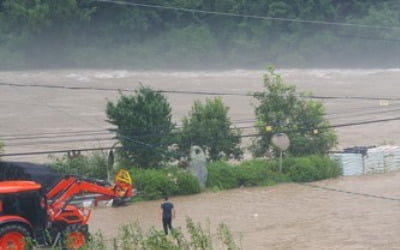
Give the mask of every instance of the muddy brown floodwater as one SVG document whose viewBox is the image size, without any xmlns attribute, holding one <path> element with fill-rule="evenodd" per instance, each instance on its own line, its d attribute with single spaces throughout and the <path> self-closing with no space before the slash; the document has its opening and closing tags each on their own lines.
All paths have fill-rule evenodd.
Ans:
<svg viewBox="0 0 400 250">
<path fill-rule="evenodd" d="M 214 234 L 219 223 L 224 222 L 229 226 L 233 233 L 237 242 L 245 249 L 400 249 L 400 172 L 394 172 L 385 174 L 354 177 L 343 177 L 336 179 L 310 183 L 314 186 L 295 184 L 284 184 L 268 187 L 243 188 L 217 192 L 202 193 L 197 195 L 177 197 L 172 197 L 171 201 L 175 204 L 177 216 L 174 226 L 185 228 L 185 217 L 189 217 L 205 226 L 209 219 L 211 230 Z M 101 230 L 107 239 L 115 237 L 121 224 L 137 222 L 146 229 L 153 227 L 161 230 L 161 223 L 159 217 L 161 200 L 156 201 L 138 202 L 125 207 L 115 208 L 94 208 L 91 223 L 91 233 Z"/>
<path fill-rule="evenodd" d="M 5 153 L 37 152 L 112 146 L 115 142 L 114 135 L 105 129 L 112 127 L 106 121 L 105 108 L 108 100 L 116 103 L 120 95 L 117 90 L 130 90 L 123 93 L 130 94 L 142 84 L 158 90 L 171 91 L 165 94 L 171 105 L 173 120 L 179 125 L 183 116 L 189 113 L 194 101 L 216 97 L 203 93 L 226 94 L 221 96 L 225 105 L 229 107 L 228 114 L 236 127 L 243 128 L 243 135 L 255 133 L 249 127 L 254 126 L 255 122 L 254 108 L 255 100 L 245 94 L 263 90 L 263 75 L 266 71 L 248 70 L 237 70 L 218 72 L 139 72 L 123 70 L 60 70 L 56 71 L 38 71 L 0 72 L 0 139 L 6 145 Z M 318 97 L 326 109 L 326 118 L 335 126 L 335 131 L 338 136 L 338 150 L 353 146 L 365 146 L 391 143 L 400 144 L 400 119 L 398 115 L 400 100 L 398 96 L 400 92 L 400 69 L 353 70 L 349 69 L 283 69 L 276 72 L 282 75 L 285 83 L 295 85 L 298 91 L 310 93 Z M 21 155 L 17 157 L 4 157 L 3 160 L 34 161 L 42 162 L 48 160 L 47 155 Z M 386 120 L 378 123 L 369 121 Z M 173 93 L 179 90 L 186 93 Z M 350 126 L 359 123 L 363 124 Z"/>
<path fill-rule="evenodd" d="M 173 91 L 183 91 L 188 93 L 166 93 L 172 109 L 173 120 L 179 124 L 183 116 L 189 113 L 194 100 L 202 100 L 216 96 L 198 95 L 199 92 L 226 93 L 222 97 L 224 102 L 229 108 L 229 114 L 234 124 L 239 127 L 248 127 L 254 125 L 254 99 L 243 94 L 263 90 L 263 71 L 251 70 L 236 70 L 220 72 L 138 72 L 123 70 L 61 70 L 47 71 L 0 72 L 0 140 L 5 143 L 5 153 L 12 154 L 19 153 L 106 147 L 115 144 L 114 135 L 109 133 L 110 124 L 106 122 L 105 108 L 108 100 L 115 102 L 119 97 L 118 90 L 130 90 L 129 94 L 141 84 L 160 90 Z M 296 184 L 284 184 L 270 187 L 244 188 L 214 193 L 210 192 L 191 196 L 171 197 L 177 208 L 176 226 L 184 227 L 186 215 L 203 224 L 210 220 L 212 233 L 221 221 L 228 224 L 244 249 L 400 249 L 400 172 L 378 175 L 342 178 L 314 183 L 319 186 L 354 192 L 348 193 Z M 349 69 L 294 69 L 278 70 L 285 82 L 295 85 L 299 91 L 310 92 L 319 97 L 329 97 L 320 99 L 326 108 L 326 117 L 335 128 L 338 138 L 338 150 L 348 147 L 400 143 L 399 92 L 400 69 L 353 70 Z M 94 208 L 91 223 L 91 232 L 101 229 L 107 238 L 115 237 L 121 224 L 138 221 L 145 228 L 155 227 L 161 229 L 159 214 L 160 201 L 134 203 L 126 208 Z M 1 160 L 42 162 L 48 160 L 47 155 L 4 156 Z M 369 122 L 376 120 L 389 120 L 384 122 Z"/>
</svg>

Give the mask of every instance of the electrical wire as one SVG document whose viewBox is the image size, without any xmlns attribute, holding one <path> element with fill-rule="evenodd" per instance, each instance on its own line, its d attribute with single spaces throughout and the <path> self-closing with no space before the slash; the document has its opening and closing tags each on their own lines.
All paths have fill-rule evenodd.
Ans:
<svg viewBox="0 0 400 250">
<path fill-rule="evenodd" d="M 41 145 L 60 144 L 66 143 L 83 142 L 93 142 L 108 141 L 112 140 L 113 141 L 117 139 L 115 137 L 107 138 L 101 138 L 95 137 L 97 138 L 89 138 L 85 139 L 81 138 L 65 140 L 49 141 L 29 142 L 9 143 L 5 143 L 5 147 L 27 146 L 29 146 L 36 145 L 34 146 Z"/>
<path fill-rule="evenodd" d="M 374 29 L 377 31 L 388 30 L 396 31 L 400 30 L 400 27 L 396 26 L 374 25 L 343 22 L 331 22 L 327 21 L 311 20 L 296 18 L 275 17 L 254 15 L 216 11 L 204 10 L 171 6 L 148 4 L 144 4 L 127 1 L 105 0 L 92 0 L 96 2 L 114 4 L 132 6 L 132 7 L 149 8 L 178 11 L 183 12 L 194 13 L 206 15 L 216 15 L 228 17 L 241 18 L 245 19 L 266 20 L 293 23 L 299 23 L 315 25 L 347 27 L 360 28 L 366 30 L 370 33 L 369 30 Z M 391 42 L 399 43 L 400 39 L 396 38 L 388 38 L 387 35 L 383 37 L 375 37 L 363 35 L 356 35 L 353 29 L 350 34 L 340 34 L 336 32 L 335 34 L 327 34 L 336 37 L 363 40 L 369 40 Z M 314 27 L 311 31 L 302 30 L 302 34 L 307 38 L 316 34 Z M 275 27 L 275 30 L 268 30 L 268 34 L 275 33 L 282 33 L 282 30 L 277 31 Z"/>
<path fill-rule="evenodd" d="M 382 119 L 365 121 L 359 122 L 345 123 L 327 126 L 323 126 L 314 128 L 309 128 L 306 130 L 315 129 L 339 128 L 343 127 L 356 126 L 371 124 L 386 122 L 396 121 L 400 120 L 400 117 L 394 117 L 392 118 Z M 11 156 L 35 155 L 44 154 L 59 153 L 63 153 L 71 151 L 72 150 L 57 150 L 55 151 L 42 151 L 34 152 L 12 153 L 0 153 L 0 157 Z M 148 147 L 157 147 L 157 146 L 149 144 L 127 137 L 128 139 L 137 144 Z M 243 138 L 250 137 L 258 137 L 262 135 L 263 134 L 257 133 L 252 134 L 242 135 L 239 137 Z M 92 151 L 89 149 L 98 150 L 97 148 L 96 148 L 86 148 L 82 149 L 74 149 L 77 151 Z M 278 132 L 284 132 L 291 133 L 301 131 L 299 130 L 283 130 Z M 106 147 L 107 150 L 110 147 Z"/>
<path fill-rule="evenodd" d="M 151 8 L 169 10 L 202 14 L 213 15 L 225 16 L 230 17 L 236 17 L 250 19 L 269 20 L 285 22 L 298 23 L 313 24 L 335 26 L 365 28 L 371 29 L 372 28 L 377 29 L 400 30 L 400 27 L 393 26 L 375 25 L 369 25 L 353 23 L 337 22 L 320 21 L 316 20 L 312 20 L 278 17 L 263 16 L 243 14 L 233 13 L 228 12 L 214 11 L 194 9 L 188 8 L 169 6 L 160 5 L 144 4 L 131 2 L 127 1 L 113 0 L 91 0 L 95 2 L 99 2 L 115 4 L 132 6 L 136 7 Z"/>
<path fill-rule="evenodd" d="M 39 134 L 24 134 L 19 136 L 17 135 L 0 136 L 0 140 L 7 142 L 19 140 L 36 140 L 51 139 L 85 137 L 96 135 L 109 135 L 118 132 L 118 128 L 109 128 L 102 130 L 88 130 L 72 132 L 43 133 Z M 330 117 L 330 113 L 325 115 L 331 123 L 334 119 L 343 119 L 350 116 L 360 118 L 365 116 L 378 115 L 396 112 L 400 111 L 399 107 L 394 109 L 376 111 L 375 107 L 372 106 L 373 112 L 368 111 L 368 109 L 363 108 L 361 112 L 349 112 L 335 113 L 334 117 Z M 231 129 L 253 129 L 257 127 L 253 125 L 251 126 L 237 126 L 241 124 L 255 123 L 257 121 L 254 119 L 245 119 L 243 120 L 233 120 L 231 123 Z M 160 133 L 145 133 L 136 137 L 141 138 L 152 138 L 156 136 L 160 136 Z M 141 128 L 136 127 L 132 128 L 123 128 L 124 130 L 128 129 L 128 130 L 132 129 L 136 131 L 136 133 L 140 133 Z M 8 144 L 8 146 L 14 146 L 21 145 L 23 144 Z M 175 127 L 178 128 L 183 127 L 180 125 Z M 104 140 L 104 138 L 99 138 L 99 140 Z M 147 129 L 146 127 L 141 129 Z M 62 143 L 65 141 L 59 141 Z"/>
<path fill-rule="evenodd" d="M 108 91 L 133 92 L 136 90 L 128 89 L 109 88 L 87 87 L 79 87 L 63 85 L 59 85 L 35 84 L 24 84 L 8 83 L 0 82 L 0 86 L 26 87 L 59 89 L 82 90 Z M 248 93 L 234 93 L 224 92 L 202 91 L 188 91 L 166 90 L 154 90 L 160 93 L 171 94 L 180 94 L 195 95 L 218 96 L 231 96 L 254 97 L 262 94 L 258 92 Z M 378 97 L 356 96 L 327 96 L 305 95 L 296 95 L 299 97 L 311 99 L 330 100 L 354 100 L 372 100 L 379 101 L 383 100 L 390 101 L 400 101 L 400 97 L 392 97 L 386 96 Z"/>
<path fill-rule="evenodd" d="M 73 137 L 79 136 L 83 137 L 95 135 L 104 135 L 113 133 L 110 131 L 102 131 L 96 132 L 91 132 L 82 133 L 74 132 L 70 132 L 75 134 L 63 134 L 69 132 L 62 132 L 54 133 L 53 132 L 51 136 L 45 136 L 37 134 L 33 134 L 26 136 L 17 136 L 19 135 L 13 136 L 1 136 L 0 134 L 0 140 L 6 141 L 15 140 L 42 139 L 62 138 Z M 42 133 L 45 134 L 50 134 L 48 133 Z"/>
</svg>

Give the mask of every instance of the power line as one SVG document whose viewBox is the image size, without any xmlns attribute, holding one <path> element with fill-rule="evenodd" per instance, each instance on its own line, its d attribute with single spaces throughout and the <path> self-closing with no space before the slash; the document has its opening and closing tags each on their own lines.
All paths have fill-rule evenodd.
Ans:
<svg viewBox="0 0 400 250">
<path fill-rule="evenodd" d="M 1 135 L 0 133 L 0 139 L 4 141 L 5 140 L 16 140 L 39 139 L 64 138 L 69 137 L 78 137 L 76 136 L 84 137 L 89 136 L 95 134 L 102 135 L 111 134 L 119 129 L 117 128 L 113 128 L 109 127 L 111 128 L 107 128 L 96 130 L 86 130 L 68 131 L 54 132 L 32 133 L 24 133 Z M 349 116 L 357 116 L 357 117 L 369 115 L 378 114 L 388 113 L 400 111 L 398 108 L 394 109 L 386 109 L 387 107 L 378 106 L 374 106 L 353 108 L 346 108 L 346 111 L 351 111 L 349 112 L 343 112 L 328 113 L 324 115 L 331 121 L 334 119 L 342 119 Z M 256 119 L 238 119 L 234 120 L 231 120 L 233 126 L 234 125 L 248 123 L 252 123 L 256 122 Z M 141 128 L 135 127 L 123 129 L 131 129 L 140 130 Z M 399 107 L 400 104 L 396 104 L 394 105 L 390 105 L 390 107 Z M 242 129 L 251 127 L 244 127 L 239 126 L 236 128 Z M 176 128 L 182 127 L 183 126 L 178 124 Z M 362 112 L 351 112 L 353 110 Z M 373 112 L 369 112 L 368 110 L 374 110 Z"/>
<path fill-rule="evenodd" d="M 381 115 L 396 112 L 396 113 L 400 111 L 400 108 L 393 108 L 395 109 L 379 110 L 371 111 L 365 110 L 365 112 L 358 112 L 354 113 L 350 112 L 346 113 L 343 112 L 339 114 L 333 114 L 334 117 L 333 118 L 338 119 L 343 119 L 347 117 L 352 117 L 356 116 L 358 117 L 362 116 Z M 327 114 L 328 117 L 332 115 Z M 332 120 L 332 118 L 329 118 L 327 119 Z"/>
<path fill-rule="evenodd" d="M 66 143 L 83 142 L 89 142 L 98 141 L 96 142 L 105 141 L 116 140 L 115 136 L 111 138 L 90 138 L 84 139 L 80 138 L 67 140 L 49 141 L 32 142 L 28 142 L 24 143 L 23 142 L 19 143 L 9 143 L 11 144 L 6 143 L 5 146 L 6 147 L 21 146 L 40 145 L 60 144 Z"/>
<path fill-rule="evenodd" d="M 16 143 L 6 144 L 6 146 L 22 146 L 33 145 L 66 143 L 75 142 L 86 142 L 95 141 L 114 140 L 118 138 L 114 137 L 108 137 L 106 138 L 97 138 L 93 139 L 87 138 L 73 138 L 68 140 L 48 141 L 41 141 L 34 143 L 35 142 L 23 143 Z M 363 125 L 375 123 L 386 122 L 400 120 L 400 117 L 393 117 L 395 118 L 374 119 L 376 120 L 359 121 L 326 126 L 327 127 L 315 127 L 310 129 L 327 128 L 332 128 L 352 126 Z M 159 133 L 155 133 L 149 134 L 142 133 L 144 134 L 135 136 L 135 138 L 150 139 L 156 137 L 163 136 Z M 254 126 L 231 127 L 231 129 L 240 129 L 238 130 L 259 128 L 261 126 L 254 125 Z M 257 134 L 252 134 L 244 136 L 242 137 L 253 137 Z M 125 136 L 124 133 L 118 133 L 119 136 Z M 73 135 L 71 136 L 64 136 L 67 137 L 77 137 L 78 135 Z M 81 137 L 86 137 L 91 135 L 79 135 Z M 39 137 L 36 139 L 46 139 L 45 137 Z M 270 123 L 269 125 L 276 126 L 277 124 Z M 13 139 L 15 140 L 22 139 L 17 137 Z M 246 124 L 250 120 L 245 120 Z M 288 132 L 297 132 L 295 131 L 285 131 Z M 52 137 L 47 139 L 56 138 L 58 137 Z M 13 140 L 11 137 L 7 140 Z M 398 111 L 396 110 L 392 110 L 391 112 Z M 305 129 L 299 129 L 302 131 Z M 279 132 L 285 132 L 284 130 Z M 118 131 L 118 129 L 115 130 Z M 234 125 L 236 124 L 231 124 Z"/>
<path fill-rule="evenodd" d="M 216 11 L 212 11 L 196 9 L 179 7 L 159 5 L 145 4 L 136 3 L 125 1 L 101 0 L 94 0 L 92 1 L 107 3 L 132 6 L 134 7 L 151 8 L 169 10 L 202 14 L 205 15 L 216 15 L 228 17 L 243 18 L 249 19 L 264 20 L 278 21 L 282 22 L 299 23 L 330 26 L 353 27 L 361 28 L 366 29 L 375 29 L 379 31 L 383 29 L 388 30 L 393 30 L 395 31 L 400 30 L 400 27 L 395 26 L 375 25 L 362 24 L 341 22 L 331 22 L 327 21 L 311 20 L 295 18 L 287 18 L 252 15 L 243 14 L 226 12 Z M 364 36 L 360 35 L 356 35 L 352 32 L 351 34 L 334 34 L 335 37 L 340 37 L 353 39 L 368 40 L 391 42 L 395 42 L 396 43 L 400 42 L 400 39 L 396 38 L 378 37 Z M 315 35 L 315 31 L 314 30 L 310 31 L 303 31 L 302 34 L 308 34 Z M 271 32 L 275 33 L 280 31 L 269 30 L 270 34 Z"/>
<path fill-rule="evenodd" d="M 77 116 L 71 115 L 70 113 L 63 111 L 65 110 L 60 110 L 59 108 L 52 106 L 46 103 L 45 102 L 44 104 L 42 99 L 40 102 L 41 103 L 45 106 L 51 109 L 53 109 L 59 112 L 61 112 L 65 114 L 73 119 L 75 119 L 79 120 L 79 121 L 90 125 L 93 126 L 91 123 Z M 46 144 L 54 144 L 54 142 L 49 142 Z M 98 127 L 98 124 L 96 124 L 95 127 Z M 99 138 L 97 138 L 97 141 L 99 141 Z M 14 87 L 16 86 L 11 86 Z"/>
<path fill-rule="evenodd" d="M 210 15 L 214 15 L 243 18 L 265 20 L 269 20 L 285 22 L 304 23 L 309 24 L 313 24 L 334 26 L 351 27 L 366 28 L 383 29 L 396 30 L 400 30 L 400 27 L 393 26 L 373 25 L 358 24 L 354 23 L 334 22 L 323 21 L 313 20 L 299 19 L 279 17 L 275 17 L 254 15 L 242 14 L 226 12 L 216 11 L 203 10 L 187 8 L 179 7 L 145 4 L 135 3 L 126 1 L 108 0 L 92 0 L 98 2 L 108 3 L 131 6 L 148 8 L 152 8 L 170 10 L 203 14 Z"/>
<path fill-rule="evenodd" d="M 383 119 L 366 121 L 349 123 L 338 124 L 329 126 L 318 127 L 314 128 L 309 128 L 312 129 L 317 129 L 336 128 L 353 126 L 357 126 L 369 124 L 379 123 L 400 120 L 400 117 L 395 117 L 393 118 Z M 14 153 L 0 153 L 0 157 L 11 156 L 33 155 L 47 154 L 56 153 L 63 153 L 71 151 L 72 150 L 57 150 L 55 151 L 40 151 L 36 152 Z M 131 138 L 127 137 L 129 140 L 140 145 L 151 147 L 156 147 L 158 146 L 148 144 Z M 257 137 L 263 135 L 259 133 L 255 133 L 253 134 L 242 135 L 239 137 L 243 138 L 248 137 Z M 297 129 L 299 130 L 295 130 L 279 131 L 280 132 L 288 132 L 286 133 L 303 131 L 306 129 Z M 76 151 L 92 151 L 89 149 L 85 149 L 81 150 L 79 149 Z M 99 150 L 101 149 L 93 148 L 91 149 L 95 150 Z M 112 149 L 108 147 L 104 148 L 102 149 Z"/>
<path fill-rule="evenodd" d="M 133 92 L 136 90 L 128 89 L 107 88 L 89 87 L 79 87 L 63 85 L 59 85 L 37 84 L 24 84 L 8 83 L 0 82 L 0 86 L 22 87 L 45 88 L 58 89 L 81 90 L 107 91 Z M 182 94 L 195 95 L 218 96 L 232 96 L 253 97 L 258 96 L 263 94 L 259 92 L 247 93 L 220 92 L 204 91 L 188 91 L 166 90 L 155 90 L 160 93 L 171 94 Z M 400 97 L 377 97 L 355 96 L 327 96 L 305 95 L 299 95 L 299 97 L 312 99 L 331 100 L 354 100 L 372 100 L 379 101 L 383 100 L 392 101 L 400 101 Z"/>
<path fill-rule="evenodd" d="M 118 132 L 119 128 L 108 128 L 101 130 L 89 130 L 75 131 L 39 133 L 28 134 L 8 135 L 0 135 L 0 139 L 4 141 L 25 140 L 35 140 L 50 139 L 82 137 L 86 137 L 94 135 L 108 135 L 114 132 Z M 366 111 L 364 112 L 351 113 L 353 112 L 342 113 L 326 114 L 326 116 L 336 116 L 333 118 L 340 119 L 344 119 L 344 117 L 353 116 L 369 116 L 375 114 L 379 114 L 396 112 L 400 111 L 398 108 L 394 109 L 385 110 L 370 112 L 365 108 L 358 108 Z M 245 129 L 254 128 L 258 126 L 237 126 L 238 124 L 247 123 L 255 123 L 257 119 L 246 119 L 242 120 L 232 120 L 232 129 Z M 142 134 L 141 138 L 158 135 L 160 133 L 154 134 Z M 6 146 L 32 145 L 32 142 L 28 144 L 9 144 Z M 139 131 L 142 128 L 134 127 L 132 128 L 122 128 L 125 129 L 134 129 L 135 131 Z M 376 106 L 367 108 L 375 110 L 376 110 Z M 38 142 L 42 144 L 47 144 L 47 142 Z M 72 139 L 75 141 L 79 141 L 79 139 Z M 176 128 L 182 127 L 179 124 Z M 332 117 L 328 119 L 332 122 Z M 104 140 L 104 138 L 101 138 L 97 140 Z M 65 142 L 60 140 L 60 144 L 61 143 Z M 54 144 L 54 141 L 50 143 Z M 66 142 L 72 142 L 70 141 L 65 141 Z M 109 138 L 105 138 L 108 140 Z"/>
<path fill-rule="evenodd" d="M 45 155 L 51 154 L 64 153 L 72 151 L 72 150 L 51 150 L 49 151 L 42 151 L 30 152 L 12 153 L 4 153 L 0 154 L 0 157 L 19 156 L 36 155 L 42 155 L 47 154 Z M 100 147 L 96 148 L 92 147 L 94 148 L 86 148 L 74 149 L 73 151 L 79 151 L 83 152 L 88 151 L 94 151 L 111 150 L 115 148 L 116 147 Z"/>
<path fill-rule="evenodd" d="M 101 135 L 112 134 L 120 130 L 129 130 L 131 129 L 137 131 L 148 127 L 143 127 L 119 128 L 109 128 L 105 128 L 101 130 L 83 130 L 73 131 L 55 132 L 33 133 L 24 133 L 14 134 L 0 135 L 0 140 L 8 140 L 6 141 L 15 140 L 40 139 L 64 138 L 73 137 L 86 137 L 92 135 L 97 134 Z M 240 119 L 236 120 L 231 120 L 232 125 L 236 125 L 246 123 L 253 123 L 257 120 L 253 119 Z M 174 127 L 177 129 L 183 126 L 179 124 Z M 155 126 L 154 128 L 162 128 L 162 126 Z M 241 126 L 237 128 L 242 128 Z"/>
<path fill-rule="evenodd" d="M 368 106 L 364 107 L 357 107 L 351 108 L 346 106 L 345 112 L 346 111 L 351 111 L 345 113 L 342 111 L 338 111 L 330 113 L 325 114 L 325 115 L 330 116 L 345 114 L 348 114 L 352 112 L 353 111 L 357 111 L 353 113 L 353 114 L 357 112 L 358 111 L 372 110 L 383 109 L 387 108 L 390 106 L 391 108 L 394 107 L 400 107 L 400 104 L 394 104 L 396 105 L 391 104 L 391 105 L 387 105 L 386 107 L 381 105 Z"/>
<path fill-rule="evenodd" d="M 51 136 L 40 136 L 40 134 L 31 134 L 26 136 L 21 135 L 21 136 L 16 135 L 12 136 L 1 136 L 0 134 L 0 139 L 3 140 L 18 140 L 37 139 L 45 139 L 60 138 L 75 137 L 79 136 L 84 137 L 94 135 L 104 135 L 113 133 L 110 131 L 101 131 L 97 132 L 91 131 L 93 132 L 87 132 L 84 134 L 76 132 L 70 132 L 75 134 L 65 134 L 66 132 L 51 133 Z M 45 134 L 45 135 L 50 133 L 42 133 Z"/>
</svg>

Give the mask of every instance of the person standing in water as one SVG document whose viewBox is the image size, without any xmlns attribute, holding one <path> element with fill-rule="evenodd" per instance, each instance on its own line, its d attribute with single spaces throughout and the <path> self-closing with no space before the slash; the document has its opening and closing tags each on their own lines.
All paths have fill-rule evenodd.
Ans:
<svg viewBox="0 0 400 250">
<path fill-rule="evenodd" d="M 161 209 L 163 228 L 166 236 L 167 234 L 168 236 L 168 228 L 171 232 L 172 228 L 172 219 L 175 219 L 175 211 L 173 203 L 172 203 L 169 201 L 167 196 L 165 196 L 163 201 L 161 204 Z"/>
</svg>

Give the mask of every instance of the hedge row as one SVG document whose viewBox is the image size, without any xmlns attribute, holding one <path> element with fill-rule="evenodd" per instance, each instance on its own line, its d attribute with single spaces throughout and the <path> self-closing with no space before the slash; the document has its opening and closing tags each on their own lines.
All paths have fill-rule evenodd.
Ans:
<svg viewBox="0 0 400 250">
<path fill-rule="evenodd" d="M 284 160 L 283 165 L 283 173 L 287 174 L 291 181 L 298 182 L 307 182 L 314 181 L 336 177 L 342 174 L 342 170 L 337 162 L 332 159 L 326 157 L 318 156 L 310 156 L 306 157 L 289 158 Z"/>
<path fill-rule="evenodd" d="M 134 168 L 130 169 L 130 173 L 134 181 L 134 186 L 137 191 L 138 189 L 138 196 L 143 198 L 147 200 L 156 199 L 160 198 L 166 195 L 181 195 L 198 193 L 201 191 L 199 183 L 197 179 L 193 176 L 187 172 L 179 169 L 175 167 L 160 170 L 158 169 L 144 169 Z"/>
<path fill-rule="evenodd" d="M 309 157 L 288 158 L 283 161 L 282 166 L 282 174 L 280 171 L 280 164 L 279 160 L 268 161 L 261 159 L 252 160 L 243 162 L 239 165 L 232 165 L 226 162 L 216 162 L 208 164 L 208 177 L 206 185 L 210 188 L 219 190 L 247 186 L 262 186 L 271 185 L 282 182 L 307 182 L 336 177 L 341 175 L 341 170 L 337 162 L 329 158 L 321 156 L 307 156 Z M 156 199 L 160 198 L 164 195 L 179 195 L 199 193 L 201 190 L 197 179 L 185 171 L 174 167 L 160 170 L 146 169 L 138 169 L 136 168 L 129 170 L 135 182 L 135 187 L 139 192 L 139 197 L 146 199 Z"/>
<path fill-rule="evenodd" d="M 315 181 L 329 178 L 333 178 L 341 175 L 341 169 L 337 162 L 327 157 L 313 155 L 315 156 L 284 158 L 281 171 L 279 159 L 269 161 L 262 159 L 257 159 L 245 161 L 238 165 L 234 165 L 221 161 L 208 164 L 208 177 L 206 186 L 215 190 L 220 190 L 246 186 L 264 186 L 282 182 L 304 182 Z M 148 200 L 157 199 L 167 195 L 182 195 L 199 193 L 201 190 L 198 180 L 188 172 L 177 167 L 169 167 L 162 169 L 147 169 L 131 168 L 130 173 L 134 181 L 134 186 L 138 192 L 137 199 L 144 199 Z M 106 157 L 101 154 L 94 154 L 87 157 L 81 157 L 72 159 L 66 158 L 58 159 L 50 166 L 60 172 L 88 176 L 88 177 L 105 179 L 107 166 Z"/>
<path fill-rule="evenodd" d="M 209 164 L 208 169 L 208 173 L 207 186 L 210 187 L 222 189 L 226 189 L 244 186 L 254 186 L 271 185 L 280 182 L 290 181 L 289 180 L 286 175 L 280 174 L 277 168 L 278 166 L 277 162 L 273 161 L 257 160 L 253 160 L 249 161 L 245 161 L 239 165 L 231 165 L 225 162 L 217 162 Z"/>
</svg>

